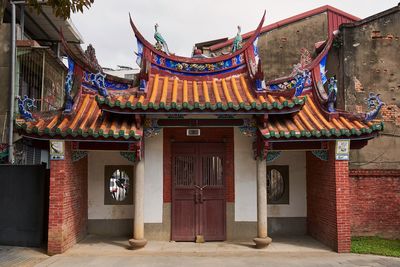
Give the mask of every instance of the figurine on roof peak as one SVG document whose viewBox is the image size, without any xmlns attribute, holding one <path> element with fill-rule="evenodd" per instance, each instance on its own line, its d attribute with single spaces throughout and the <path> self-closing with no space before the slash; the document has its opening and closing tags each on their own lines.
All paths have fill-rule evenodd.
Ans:
<svg viewBox="0 0 400 267">
<path fill-rule="evenodd" d="M 238 29 L 237 35 L 235 37 L 233 41 L 232 49 L 232 53 L 242 48 L 242 41 L 241 30 L 241 26 L 238 25 L 237 27 Z"/>
<path fill-rule="evenodd" d="M 155 30 L 154 37 L 156 41 L 155 47 L 157 50 L 164 51 L 167 55 L 171 54 L 169 52 L 168 46 L 166 42 L 162 36 L 158 31 L 158 28 L 159 26 L 157 22 L 154 27 L 155 27 Z"/>
</svg>

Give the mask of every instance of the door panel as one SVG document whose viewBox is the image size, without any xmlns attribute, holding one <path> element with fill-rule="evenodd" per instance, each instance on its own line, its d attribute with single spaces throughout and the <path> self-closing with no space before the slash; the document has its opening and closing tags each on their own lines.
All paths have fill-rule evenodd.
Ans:
<svg viewBox="0 0 400 267">
<path fill-rule="evenodd" d="M 196 224 L 195 219 L 196 221 L 195 207 L 193 199 L 180 199 L 175 201 L 173 207 L 174 205 L 173 215 L 174 213 L 174 223 L 173 234 L 174 240 L 179 241 L 194 241 L 196 233 Z"/>
<path fill-rule="evenodd" d="M 216 241 L 225 240 L 225 217 L 223 211 L 225 211 L 225 204 L 224 200 L 218 199 L 206 199 L 202 206 L 202 220 L 201 224 L 203 229 L 202 230 L 204 237 L 206 241 Z"/>
<path fill-rule="evenodd" d="M 195 240 L 196 235 L 203 235 L 206 241 L 225 240 L 226 234 L 225 226 L 226 222 L 225 182 L 224 173 L 225 173 L 224 154 L 225 148 L 223 143 L 174 143 L 172 149 L 172 239 L 178 241 L 190 241 Z"/>
</svg>

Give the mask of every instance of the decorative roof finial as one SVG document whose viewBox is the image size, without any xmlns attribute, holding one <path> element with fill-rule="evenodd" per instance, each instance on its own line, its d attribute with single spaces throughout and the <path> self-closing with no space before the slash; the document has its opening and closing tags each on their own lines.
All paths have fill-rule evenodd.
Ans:
<svg viewBox="0 0 400 267">
<path fill-rule="evenodd" d="M 237 35 L 235 37 L 233 41 L 232 49 L 232 53 L 242 48 L 242 40 L 241 31 L 241 27 L 239 25 L 237 26 L 238 30 Z"/>
<path fill-rule="evenodd" d="M 365 113 L 364 121 L 368 121 L 367 122 L 375 119 L 379 113 L 380 110 L 384 103 L 380 98 L 380 94 L 369 93 L 369 97 L 365 99 L 366 102 L 368 106 L 369 112 Z"/>
<path fill-rule="evenodd" d="M 335 76 L 334 76 L 329 79 L 328 90 L 328 101 L 327 99 L 328 107 L 328 111 L 330 112 L 334 112 L 336 111 L 335 106 L 337 98 L 337 93 L 338 89 L 337 88 L 337 81 Z"/>
<path fill-rule="evenodd" d="M 164 51 L 167 55 L 171 54 L 169 52 L 168 46 L 166 42 L 162 36 L 158 31 L 158 28 L 159 26 L 157 22 L 155 25 L 155 30 L 154 37 L 156 41 L 155 47 L 157 50 Z"/>
<path fill-rule="evenodd" d="M 19 96 L 16 97 L 18 101 L 18 105 L 19 113 L 23 119 L 24 119 L 27 121 L 35 121 L 35 120 L 31 112 L 35 107 L 36 109 L 35 101 L 37 101 L 33 98 L 28 98 L 27 94 L 26 96 L 25 94 L 23 98 L 22 98 Z"/>
<path fill-rule="evenodd" d="M 95 48 L 90 44 L 89 44 L 86 49 L 84 53 L 86 58 L 86 60 L 95 70 L 100 71 L 102 70 L 102 68 L 99 64 L 96 55 Z"/>
</svg>

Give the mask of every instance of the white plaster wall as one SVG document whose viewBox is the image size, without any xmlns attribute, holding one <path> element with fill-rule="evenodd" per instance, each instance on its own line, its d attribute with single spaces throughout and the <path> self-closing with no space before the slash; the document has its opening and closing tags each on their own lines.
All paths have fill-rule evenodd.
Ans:
<svg viewBox="0 0 400 267">
<path fill-rule="evenodd" d="M 306 155 L 304 151 L 284 151 L 279 158 L 271 162 L 268 162 L 267 165 L 289 165 L 289 204 L 268 205 L 268 217 L 307 217 L 306 188 Z"/>
<path fill-rule="evenodd" d="M 154 137 L 148 138 L 145 139 L 145 181 L 144 188 L 145 186 L 144 203 L 144 223 L 162 223 L 163 201 L 163 136 L 162 131 L 160 134 Z"/>
<path fill-rule="evenodd" d="M 252 139 L 241 134 L 238 128 L 234 129 L 234 147 L 235 179 L 235 221 L 257 221 L 257 209 L 256 172 L 256 162 L 253 158 L 252 143 Z M 284 151 L 279 158 L 266 165 L 289 165 L 289 204 L 272 205 L 268 205 L 268 217 L 307 217 L 306 202 L 306 156 L 304 151 Z"/>
<path fill-rule="evenodd" d="M 253 138 L 247 137 L 242 134 L 239 129 L 235 127 L 234 132 L 234 163 L 235 171 L 234 169 L 235 177 L 235 221 L 257 221 L 257 202 L 256 198 L 257 194 L 256 185 L 256 162 L 253 158 L 252 146 Z"/>
<path fill-rule="evenodd" d="M 133 165 L 133 163 L 122 157 L 119 152 L 97 151 L 90 151 L 88 154 L 88 219 L 128 219 L 133 218 L 133 205 L 104 205 L 104 165 Z M 130 183 L 134 182 L 134 177 L 131 177 Z"/>
</svg>

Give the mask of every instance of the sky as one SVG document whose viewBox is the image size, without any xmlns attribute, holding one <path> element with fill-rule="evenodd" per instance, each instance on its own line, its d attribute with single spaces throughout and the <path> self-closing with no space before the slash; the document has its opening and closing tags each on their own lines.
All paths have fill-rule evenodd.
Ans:
<svg viewBox="0 0 400 267">
<path fill-rule="evenodd" d="M 129 66 L 134 68 L 138 67 L 135 62 L 136 40 L 129 23 L 129 13 L 131 13 L 133 20 L 140 31 L 149 42 L 154 43 L 154 24 L 159 23 L 159 31 L 166 41 L 171 52 L 181 56 L 190 56 L 194 43 L 226 37 L 235 37 L 238 24 L 242 27 L 242 34 L 254 30 L 261 19 L 264 9 L 267 13 L 264 26 L 278 21 L 324 5 L 330 5 L 360 18 L 364 18 L 398 5 L 399 0 L 339 0 L 333 1 L 311 0 L 280 0 L 276 1 L 266 0 L 204 0 L 200 1 L 176 0 L 95 0 L 91 8 L 81 13 L 73 14 L 71 18 L 73 23 L 81 34 L 85 43 L 82 46 L 85 51 L 87 44 L 92 44 L 96 50 L 96 55 L 101 66 L 114 68 L 118 65 Z"/>
</svg>

